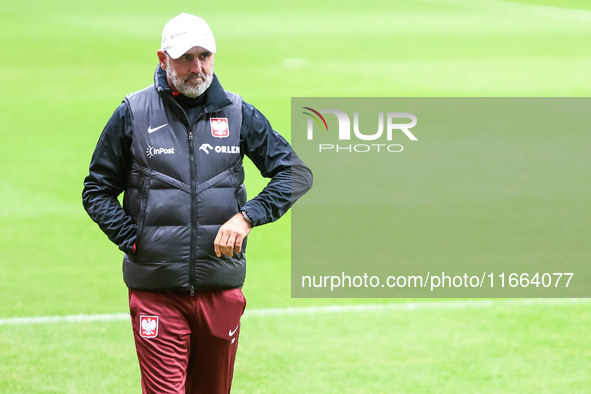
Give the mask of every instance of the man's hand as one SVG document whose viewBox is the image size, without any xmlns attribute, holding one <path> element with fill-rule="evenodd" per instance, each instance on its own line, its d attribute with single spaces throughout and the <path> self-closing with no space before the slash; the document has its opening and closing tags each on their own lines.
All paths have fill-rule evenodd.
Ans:
<svg viewBox="0 0 591 394">
<path fill-rule="evenodd" d="M 214 241 L 214 247 L 216 256 L 220 258 L 222 254 L 232 257 L 234 252 L 238 253 L 241 251 L 244 238 L 250 233 L 252 226 L 249 222 L 244 219 L 242 213 L 238 213 L 224 223 L 220 228 Z"/>
</svg>

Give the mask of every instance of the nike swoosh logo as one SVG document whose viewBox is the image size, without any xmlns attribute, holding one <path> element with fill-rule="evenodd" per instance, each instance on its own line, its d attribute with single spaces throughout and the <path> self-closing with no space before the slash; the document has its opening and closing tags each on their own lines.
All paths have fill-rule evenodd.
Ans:
<svg viewBox="0 0 591 394">
<path fill-rule="evenodd" d="M 152 133 L 168 125 L 169 124 L 165 124 L 155 128 L 151 128 L 151 125 L 148 129 L 148 133 Z"/>
<path fill-rule="evenodd" d="M 238 324 L 235 329 L 235 330 L 232 331 L 231 329 L 229 332 L 229 337 L 232 337 L 236 332 L 239 326 Z"/>
</svg>

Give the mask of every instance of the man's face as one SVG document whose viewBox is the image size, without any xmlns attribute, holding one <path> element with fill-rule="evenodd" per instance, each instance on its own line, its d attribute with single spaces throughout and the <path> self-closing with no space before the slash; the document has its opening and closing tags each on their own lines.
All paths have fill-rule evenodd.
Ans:
<svg viewBox="0 0 591 394">
<path fill-rule="evenodd" d="M 166 72 L 169 85 L 177 90 L 182 94 L 188 97 L 197 97 L 204 93 L 210 85 L 213 79 L 214 61 L 214 54 L 197 45 L 177 59 L 173 59 L 165 53 L 160 51 L 158 53 L 161 65 Z"/>
</svg>

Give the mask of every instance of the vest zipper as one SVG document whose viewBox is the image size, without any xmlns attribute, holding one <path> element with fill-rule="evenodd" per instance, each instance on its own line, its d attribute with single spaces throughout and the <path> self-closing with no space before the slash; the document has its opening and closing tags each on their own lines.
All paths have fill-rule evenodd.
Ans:
<svg viewBox="0 0 591 394">
<path fill-rule="evenodd" d="M 176 106 L 182 115 L 177 114 L 181 119 L 186 127 L 188 132 L 189 148 L 190 181 L 191 195 L 191 224 L 190 247 L 189 276 L 189 284 L 190 296 L 195 296 L 195 268 L 197 237 L 197 232 L 196 228 L 197 224 L 196 215 L 197 203 L 196 188 L 197 181 L 195 151 L 193 141 L 193 135 L 192 126 L 184 109 L 173 99 L 171 105 Z"/>
<path fill-rule="evenodd" d="M 190 264 L 189 280 L 190 286 L 190 295 L 195 296 L 195 270 L 196 258 L 197 236 L 197 188 L 197 182 L 195 150 L 193 140 L 193 135 L 192 126 L 188 121 L 188 117 L 187 117 L 189 148 L 190 165 L 191 199 L 191 227 Z M 195 125 L 204 114 L 205 111 L 195 120 Z"/>
<path fill-rule="evenodd" d="M 195 274 L 197 234 L 196 205 L 197 204 L 196 197 L 196 173 L 195 154 L 193 140 L 193 134 L 191 129 L 191 125 L 189 125 L 189 132 L 188 136 L 189 140 L 189 156 L 191 192 L 191 233 L 189 277 L 190 291 L 190 295 L 194 297 L 195 287 Z"/>
<path fill-rule="evenodd" d="M 195 292 L 195 265 L 196 255 L 197 233 L 196 206 L 197 202 L 196 193 L 196 185 L 197 183 L 195 151 L 193 141 L 193 135 L 192 126 L 183 108 L 181 109 L 185 116 L 185 125 L 187 128 L 188 134 L 190 177 L 191 201 L 191 224 L 190 247 L 189 278 L 189 284 L 190 296 L 194 296 Z"/>
</svg>

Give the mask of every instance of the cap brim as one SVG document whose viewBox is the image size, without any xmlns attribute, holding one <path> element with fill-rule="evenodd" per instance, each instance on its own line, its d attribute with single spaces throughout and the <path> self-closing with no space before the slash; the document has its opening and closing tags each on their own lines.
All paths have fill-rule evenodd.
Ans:
<svg viewBox="0 0 591 394">
<path fill-rule="evenodd" d="M 167 49 L 164 49 L 169 56 L 174 59 L 177 59 L 194 47 L 201 47 L 205 49 L 210 52 L 215 53 L 215 47 L 213 50 L 204 45 L 190 43 L 188 43 L 184 45 L 176 45 Z"/>
</svg>

